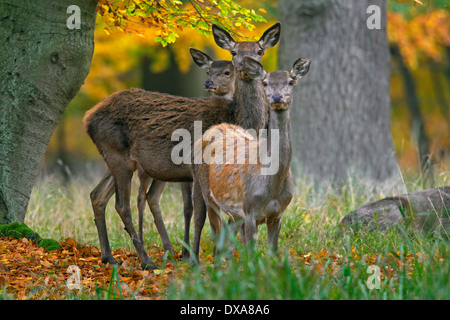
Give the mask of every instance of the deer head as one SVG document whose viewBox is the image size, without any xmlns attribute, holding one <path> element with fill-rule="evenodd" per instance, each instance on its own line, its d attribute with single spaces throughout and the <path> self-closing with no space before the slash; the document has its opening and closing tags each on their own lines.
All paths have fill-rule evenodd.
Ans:
<svg viewBox="0 0 450 320">
<path fill-rule="evenodd" d="M 205 53 L 199 50 L 190 47 L 190 52 L 192 57 L 194 61 L 198 66 L 207 70 L 208 77 L 204 84 L 205 90 L 214 94 L 215 95 L 220 96 L 231 99 L 234 93 L 234 68 L 231 61 L 220 60 L 216 61 L 209 56 Z"/>
<path fill-rule="evenodd" d="M 260 62 L 249 57 L 244 57 L 244 65 L 246 73 L 249 77 L 255 80 L 261 80 L 266 94 L 266 98 L 273 110 L 287 110 L 292 102 L 292 94 L 293 88 L 298 82 L 298 80 L 307 74 L 309 70 L 311 61 L 306 58 L 300 58 L 295 61 L 291 70 L 292 71 L 280 71 L 266 72 Z"/>
<path fill-rule="evenodd" d="M 266 49 L 273 47 L 278 43 L 280 36 L 281 28 L 281 24 L 278 22 L 267 29 L 258 41 L 235 41 L 228 32 L 215 24 L 212 25 L 212 30 L 216 44 L 222 48 L 229 51 L 232 55 L 232 62 L 235 68 L 239 72 L 239 76 L 243 79 L 246 78 L 244 64 L 244 57 L 249 57 L 261 62 L 261 58 L 264 54 Z"/>
</svg>

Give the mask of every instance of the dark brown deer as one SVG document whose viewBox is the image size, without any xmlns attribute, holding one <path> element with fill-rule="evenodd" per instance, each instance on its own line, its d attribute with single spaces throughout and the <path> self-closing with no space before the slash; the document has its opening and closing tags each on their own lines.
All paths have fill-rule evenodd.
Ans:
<svg viewBox="0 0 450 320">
<path fill-rule="evenodd" d="M 143 245 L 143 214 L 145 210 L 145 203 L 148 198 L 148 203 L 163 244 L 164 250 L 174 255 L 173 247 L 165 227 L 160 206 L 160 199 L 163 191 L 167 184 L 165 181 L 153 180 L 149 190 L 148 185 L 150 177 L 142 170 L 138 169 L 138 177 L 140 182 L 137 201 L 138 207 L 138 213 L 139 239 Z M 232 98 L 234 94 L 234 69 L 231 61 L 215 61 L 206 54 L 198 50 L 191 48 L 191 54 L 195 63 L 201 67 L 207 69 L 208 78 L 205 83 L 205 89 L 212 93 L 212 97 L 222 97 L 228 99 Z M 190 223 L 192 215 L 192 182 L 181 182 L 180 184 L 184 206 L 183 210 L 185 225 L 184 242 L 189 245 L 189 235 Z M 107 205 L 106 204 L 114 193 L 113 177 L 109 169 L 99 185 L 105 187 L 97 191 L 96 187 L 90 196 L 101 201 L 100 209 Z M 189 257 L 189 251 L 183 246 L 182 253 L 182 257 L 185 259 Z"/>
<path fill-rule="evenodd" d="M 301 57 L 295 62 L 291 71 L 276 71 L 267 73 L 259 62 L 247 57 L 244 60 L 245 73 L 251 78 L 257 80 L 262 80 L 268 102 L 270 106 L 268 145 L 270 150 L 277 148 L 278 152 L 274 152 L 267 159 L 262 159 L 256 156 L 262 154 L 259 150 L 266 147 L 261 145 L 261 139 L 255 143 L 249 143 L 255 138 L 244 131 L 242 127 L 225 123 L 211 127 L 204 135 L 202 139 L 196 142 L 197 150 L 204 154 L 206 149 L 214 150 L 214 155 L 221 154 L 220 158 L 215 158 L 213 162 L 204 162 L 192 165 L 194 181 L 200 185 L 207 208 L 209 218 L 216 232 L 221 232 L 223 225 L 220 215 L 221 210 L 228 214 L 235 221 L 244 220 L 245 238 L 246 243 L 255 242 L 258 224 L 267 223 L 269 246 L 276 252 L 277 247 L 282 215 L 292 198 L 293 194 L 293 184 L 290 166 L 292 155 L 290 132 L 290 108 L 292 100 L 292 91 L 299 78 L 305 76 L 309 70 L 310 60 Z M 263 170 L 273 166 L 276 169 L 272 172 Z M 226 158 L 231 156 L 232 163 L 226 163 Z M 253 156 L 256 161 L 249 161 Z M 272 157 L 277 153 L 279 157 Z"/>
<path fill-rule="evenodd" d="M 84 121 L 88 133 L 103 157 L 110 170 L 91 193 L 91 200 L 94 212 L 96 226 L 98 231 L 103 263 L 117 263 L 112 256 L 107 235 L 105 219 L 105 207 L 112 194 L 116 194 L 116 208 L 135 247 L 143 268 L 150 269 L 158 268 L 148 256 L 133 226 L 130 205 L 131 180 L 134 171 L 138 170 L 155 180 L 163 181 L 184 182 L 193 181 L 189 163 L 175 164 L 171 158 L 171 152 L 177 143 L 171 140 L 172 133 L 177 129 L 182 128 L 193 134 L 194 121 L 202 121 L 202 131 L 211 126 L 223 122 L 239 124 L 245 128 L 264 128 L 267 114 L 265 103 L 260 91 L 254 95 L 255 86 L 247 85 L 245 90 L 239 85 L 239 81 L 253 82 L 253 80 L 236 77 L 235 94 L 236 98 L 232 100 L 214 97 L 208 98 L 188 98 L 137 89 L 119 91 L 104 99 L 86 114 Z M 266 31 L 258 42 L 248 42 L 241 48 L 258 47 L 262 50 L 272 47 L 278 42 L 281 24 L 277 23 Z M 241 53 L 237 41 L 233 59 L 247 52 Z M 214 25 L 213 29 L 218 30 L 229 36 L 228 32 Z M 146 199 L 150 203 L 153 196 L 150 189 Z M 255 97 L 247 105 L 247 96 Z"/>
<path fill-rule="evenodd" d="M 204 52 L 193 48 L 190 48 L 191 55 L 194 61 L 198 66 L 207 70 L 208 77 L 204 84 L 204 88 L 214 96 L 232 100 L 234 97 L 235 88 L 234 90 L 235 81 L 233 65 L 231 61 L 223 60 L 214 60 Z"/>
</svg>

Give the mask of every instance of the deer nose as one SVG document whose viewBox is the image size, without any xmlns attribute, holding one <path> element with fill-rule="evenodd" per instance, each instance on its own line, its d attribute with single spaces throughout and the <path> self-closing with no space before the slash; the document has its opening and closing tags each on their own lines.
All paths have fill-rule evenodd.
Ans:
<svg viewBox="0 0 450 320">
<path fill-rule="evenodd" d="M 209 89 L 213 83 L 211 80 L 207 80 L 204 84 L 204 87 L 207 89 Z"/>
<path fill-rule="evenodd" d="M 272 100 L 276 103 L 282 102 L 281 101 L 283 97 L 281 94 L 277 93 L 276 93 L 272 95 Z"/>
</svg>

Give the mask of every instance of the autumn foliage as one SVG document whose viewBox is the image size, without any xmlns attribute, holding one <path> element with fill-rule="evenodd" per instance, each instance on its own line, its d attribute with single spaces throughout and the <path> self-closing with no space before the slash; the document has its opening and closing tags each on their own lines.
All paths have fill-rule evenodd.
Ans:
<svg viewBox="0 0 450 320">
<path fill-rule="evenodd" d="M 173 264 L 169 262 L 165 263 L 165 270 L 141 271 L 136 253 L 122 248 L 113 251 L 113 256 L 123 264 L 117 269 L 101 263 L 101 253 L 98 248 L 90 245 L 85 246 L 75 243 L 74 239 L 68 238 L 60 243 L 61 249 L 50 251 L 36 245 L 34 241 L 25 238 L 17 239 L 9 236 L 0 238 L 0 290 L 4 288 L 9 296 L 14 299 L 63 299 L 78 295 L 78 297 L 90 299 L 145 299 L 160 299 L 166 287 L 173 270 Z M 67 281 L 73 273 L 67 271 L 70 266 L 77 266 L 80 270 L 81 291 L 76 289 L 68 290 Z M 163 252 L 151 252 L 156 262 L 162 264 Z"/>
<path fill-rule="evenodd" d="M 108 35 L 112 29 L 117 29 L 125 33 L 133 33 L 143 37 L 146 29 L 155 29 L 156 33 L 155 42 L 159 42 L 163 46 L 174 43 L 179 36 L 179 32 L 186 28 L 197 30 L 200 34 L 209 35 L 212 23 L 230 27 L 232 33 L 242 36 L 239 30 L 241 26 L 249 30 L 254 28 L 254 22 L 267 21 L 253 9 L 248 9 L 241 6 L 236 2 L 231 0 L 189 0 L 184 3 L 180 1 L 174 0 L 145 1 L 143 0 L 120 1 L 114 0 L 99 0 L 97 10 L 102 17 L 106 25 L 104 30 Z M 265 9 L 259 9 L 260 13 L 264 13 Z"/>
<path fill-rule="evenodd" d="M 417 69 L 420 63 L 424 58 L 428 58 L 435 62 L 442 63 L 445 56 L 445 48 L 450 46 L 450 13 L 448 10 L 436 9 L 432 9 L 421 12 L 416 12 L 417 8 L 411 7 L 407 12 L 388 11 L 388 36 L 390 44 L 398 46 L 407 66 L 413 69 Z"/>
<path fill-rule="evenodd" d="M 180 255 L 171 261 L 165 260 L 162 251 L 150 252 L 156 263 L 165 268 L 152 271 L 141 271 L 136 253 L 124 248 L 113 250 L 113 257 L 122 263 L 120 267 L 102 264 L 100 250 L 94 246 L 77 244 L 73 239 L 69 238 L 60 243 L 61 249 L 50 251 L 38 246 L 31 240 L 24 238 L 19 239 L 9 236 L 0 238 L 0 288 L 5 288 L 3 294 L 15 299 L 65 299 L 70 298 L 99 299 L 159 299 L 164 298 L 167 287 L 170 281 L 180 277 L 189 269 L 189 264 L 181 262 Z M 380 281 L 387 279 L 394 279 L 400 271 L 410 275 L 426 258 L 443 259 L 438 253 L 435 257 L 427 257 L 419 252 L 404 255 L 399 252 L 393 252 L 386 255 L 376 253 L 360 255 L 352 245 L 350 254 L 346 257 L 340 254 L 329 252 L 322 250 L 318 252 L 302 252 L 290 249 L 289 253 L 291 264 L 298 267 L 304 266 L 320 274 L 326 273 L 331 276 L 339 276 L 343 267 L 357 270 L 355 264 L 374 265 L 381 265 Z M 74 274 L 70 271 L 69 266 L 77 266 L 80 271 L 80 279 L 81 289 L 68 289 L 68 278 Z M 201 258 L 203 264 L 213 264 L 213 257 L 209 255 Z M 240 259 L 240 253 L 235 250 L 234 259 Z"/>
</svg>

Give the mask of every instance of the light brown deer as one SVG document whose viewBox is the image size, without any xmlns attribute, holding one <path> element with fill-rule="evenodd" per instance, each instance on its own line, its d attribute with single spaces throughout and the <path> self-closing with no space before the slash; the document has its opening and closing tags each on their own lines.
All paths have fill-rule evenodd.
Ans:
<svg viewBox="0 0 450 320">
<path fill-rule="evenodd" d="M 177 142 L 170 140 L 175 129 L 183 128 L 193 134 L 194 121 L 202 121 L 202 129 L 205 130 L 211 126 L 223 122 L 239 124 L 245 128 L 264 128 L 267 115 L 266 106 L 260 91 L 256 94 L 257 86 L 247 85 L 245 90 L 239 85 L 239 81 L 254 82 L 253 80 L 236 77 L 235 92 L 235 100 L 212 97 L 208 98 L 188 98 L 137 89 L 119 91 L 107 97 L 85 114 L 84 122 L 88 133 L 103 157 L 110 170 L 91 193 L 91 200 L 94 212 L 96 226 L 98 231 L 103 263 L 118 263 L 112 256 L 107 235 L 105 219 L 105 208 L 109 198 L 116 192 L 116 208 L 135 247 L 143 268 L 150 269 L 157 268 L 147 254 L 133 226 L 130 205 L 131 180 L 134 171 L 138 170 L 153 179 L 161 181 L 188 182 L 192 181 L 191 165 L 186 163 L 176 164 L 171 160 L 171 152 Z M 267 30 L 258 42 L 248 42 L 243 48 L 248 48 L 252 44 L 264 50 L 273 46 L 278 42 L 280 31 L 279 23 Z M 146 196 L 150 205 L 153 196 L 151 187 Z M 245 53 L 236 48 L 234 58 Z M 255 97 L 245 104 L 248 96 Z M 216 30 L 220 30 L 229 35 L 221 28 L 213 26 Z M 196 193 L 194 185 L 194 196 L 202 193 Z M 162 216 L 157 219 L 162 222 Z M 163 232 L 157 225 L 158 231 Z M 204 207 L 204 203 L 198 205 Z"/>
<path fill-rule="evenodd" d="M 202 139 L 194 143 L 199 151 L 205 156 L 205 149 L 214 150 L 214 155 L 221 154 L 211 163 L 192 164 L 194 182 L 200 185 L 207 208 L 209 218 L 216 232 L 221 232 L 223 225 L 220 215 L 221 210 L 228 214 L 235 221 L 244 220 L 245 238 L 246 243 L 255 242 L 258 224 L 267 223 L 269 246 L 276 252 L 282 215 L 292 198 L 293 194 L 293 185 L 290 167 L 292 152 L 290 133 L 290 108 L 292 100 L 292 91 L 299 78 L 304 76 L 309 72 L 310 60 L 305 58 L 300 58 L 294 63 L 291 71 L 276 71 L 267 73 L 259 62 L 247 57 L 243 60 L 245 71 L 250 78 L 263 81 L 267 101 L 270 105 L 269 130 L 267 141 L 270 150 L 276 147 L 278 152 L 271 153 L 268 158 L 262 160 L 260 148 L 264 148 L 260 138 L 257 143 L 249 143 L 254 138 L 244 131 L 242 127 L 225 123 L 211 127 L 204 135 Z M 274 165 L 273 161 L 278 161 L 274 167 L 279 169 L 274 172 L 264 173 L 264 169 Z M 228 165 L 225 160 L 231 156 L 232 161 Z M 254 161 L 250 161 L 251 156 L 259 155 Z M 244 159 L 239 165 L 238 158 Z M 278 141 L 273 136 L 279 137 Z"/>
</svg>

